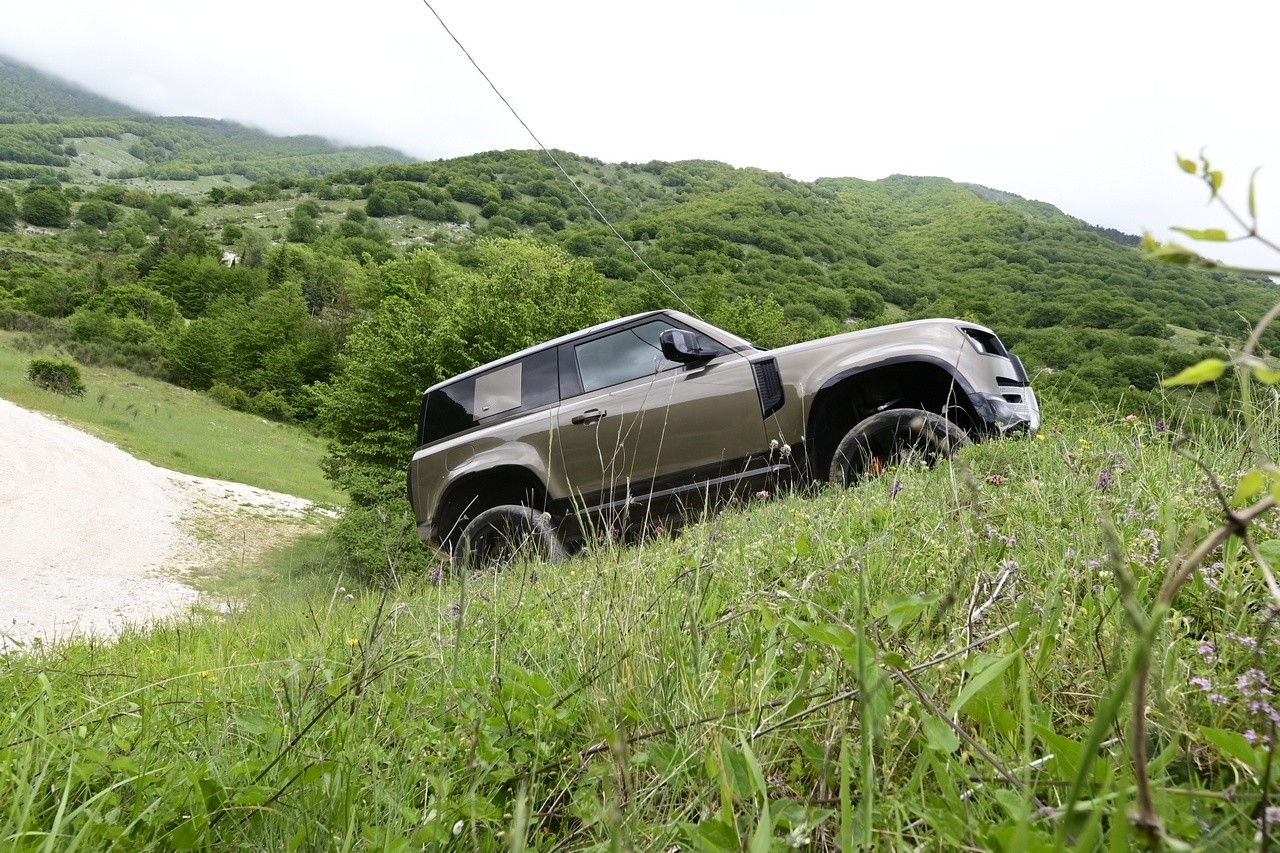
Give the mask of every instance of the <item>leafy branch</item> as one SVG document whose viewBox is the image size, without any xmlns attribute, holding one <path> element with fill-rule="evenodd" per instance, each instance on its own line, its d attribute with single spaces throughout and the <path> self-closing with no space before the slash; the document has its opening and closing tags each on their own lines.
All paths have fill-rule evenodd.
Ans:
<svg viewBox="0 0 1280 853">
<path fill-rule="evenodd" d="M 1126 609 L 1139 636 L 1128 666 L 1112 689 L 1095 721 L 1066 802 L 1079 803 L 1089 779 L 1092 760 L 1117 717 L 1124 696 L 1133 690 L 1132 729 L 1132 755 L 1137 787 L 1137 807 L 1129 819 L 1144 835 L 1150 849 L 1159 849 L 1165 839 L 1163 826 L 1155 811 L 1147 752 L 1147 709 L 1152 649 L 1180 591 L 1211 554 L 1233 537 L 1242 540 L 1260 570 L 1274 607 L 1280 608 L 1280 588 L 1271 565 L 1249 535 L 1249 526 L 1280 504 L 1280 469 L 1263 448 L 1250 389 L 1253 381 L 1272 386 L 1280 384 L 1280 374 L 1255 354 L 1262 335 L 1280 315 L 1279 302 L 1262 317 L 1236 358 L 1229 361 L 1213 358 L 1203 360 L 1162 383 L 1165 387 L 1199 385 L 1221 379 L 1231 367 L 1240 386 L 1242 423 L 1256 463 L 1239 479 L 1231 499 L 1208 465 L 1184 449 L 1177 450 L 1204 471 L 1221 504 L 1222 522 L 1205 536 L 1188 535 L 1173 560 L 1149 612 L 1143 613 L 1131 583 L 1122 585 Z M 1210 202 L 1219 204 L 1244 232 L 1233 237 L 1221 229 L 1172 228 L 1194 240 L 1215 243 L 1254 240 L 1280 254 L 1280 245 L 1259 234 L 1256 198 L 1256 168 L 1250 177 L 1246 218 L 1219 194 L 1225 179 L 1201 152 L 1199 163 L 1178 156 L 1178 165 L 1184 172 L 1198 176 L 1210 190 Z M 1245 269 L 1206 258 L 1195 250 L 1176 243 L 1160 244 L 1147 233 L 1143 241 L 1149 256 L 1163 262 L 1279 277 L 1280 271 Z M 1076 822 L 1068 818 L 1061 826 L 1064 841 Z M 1261 781 L 1263 802 L 1268 799 L 1269 771 Z"/>
</svg>

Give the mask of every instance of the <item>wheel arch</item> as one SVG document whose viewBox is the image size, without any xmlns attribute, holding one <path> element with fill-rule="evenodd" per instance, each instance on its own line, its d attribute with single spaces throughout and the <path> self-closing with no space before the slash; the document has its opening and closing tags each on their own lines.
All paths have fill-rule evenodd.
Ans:
<svg viewBox="0 0 1280 853">
<path fill-rule="evenodd" d="M 825 480 L 838 444 L 855 424 L 877 412 L 892 408 L 917 408 L 945 416 L 972 437 L 979 436 L 979 421 L 971 401 L 972 387 L 954 365 L 935 357 L 914 355 L 894 358 L 845 370 L 829 378 L 815 394 L 806 423 L 806 440 L 811 476 Z"/>
<path fill-rule="evenodd" d="M 546 508 L 549 496 L 546 487 L 534 471 L 517 465 L 502 465 L 463 476 L 448 486 L 441 498 L 434 526 L 441 544 L 451 551 L 459 533 L 469 521 L 488 509 L 502 505 L 522 505 L 541 510 Z"/>
</svg>

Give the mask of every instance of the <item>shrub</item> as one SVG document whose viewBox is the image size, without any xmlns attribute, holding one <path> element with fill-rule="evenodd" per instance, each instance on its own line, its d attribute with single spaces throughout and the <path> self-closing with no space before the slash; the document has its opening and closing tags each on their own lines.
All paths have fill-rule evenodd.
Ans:
<svg viewBox="0 0 1280 853">
<path fill-rule="evenodd" d="M 83 396 L 86 390 L 79 368 L 75 363 L 61 359 L 37 358 L 28 363 L 27 379 L 38 387 L 52 392 L 69 396 Z"/>
</svg>

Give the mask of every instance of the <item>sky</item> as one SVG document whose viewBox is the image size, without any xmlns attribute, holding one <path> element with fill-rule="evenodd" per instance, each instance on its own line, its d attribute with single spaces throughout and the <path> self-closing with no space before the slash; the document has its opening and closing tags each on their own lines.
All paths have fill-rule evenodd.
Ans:
<svg viewBox="0 0 1280 853">
<path fill-rule="evenodd" d="M 876 180 L 894 174 L 947 177 L 1044 201 L 1092 224 L 1170 238 L 1169 226 L 1240 230 L 1210 199 L 1205 185 L 1178 170 L 1174 155 L 1197 158 L 1202 149 L 1226 177 L 1221 196 L 1247 214 L 1250 176 L 1255 168 L 1260 230 L 1280 241 L 1280 112 L 1274 105 L 1277 76 L 1272 50 L 1280 6 L 1255 0 L 1194 3 L 1174 0 L 935 2 L 652 0 L 644 4 L 580 0 L 220 0 L 216 5 L 166 0 L 60 0 L 55 6 L 8 0 L 0 27 L 0 53 L 152 114 L 227 118 L 277 134 L 317 134 L 345 144 L 392 146 L 422 161 L 498 149 L 539 147 L 440 24 L 446 25 L 543 145 L 610 162 L 705 158 L 776 171 L 807 182 L 826 175 Z M 1210 245 L 1205 253 L 1244 265 L 1280 267 L 1280 255 L 1249 242 Z"/>
</svg>

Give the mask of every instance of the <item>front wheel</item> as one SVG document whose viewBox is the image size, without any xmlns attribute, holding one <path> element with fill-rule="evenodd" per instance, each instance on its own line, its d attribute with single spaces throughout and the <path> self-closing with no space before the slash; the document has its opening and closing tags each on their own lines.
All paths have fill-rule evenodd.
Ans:
<svg viewBox="0 0 1280 853">
<path fill-rule="evenodd" d="M 451 559 L 453 568 L 458 571 L 489 566 L 503 567 L 535 556 L 550 563 L 563 561 L 569 555 L 549 516 L 524 505 L 500 505 L 481 512 L 464 528 L 453 549 Z"/>
<path fill-rule="evenodd" d="M 848 487 L 865 478 L 882 475 L 891 466 L 918 463 L 932 466 L 942 459 L 951 459 L 956 450 L 969 444 L 969 439 L 962 429 L 941 415 L 918 409 L 901 408 L 882 411 L 867 418 L 855 425 L 838 445 L 830 470 L 830 481 Z"/>
</svg>

